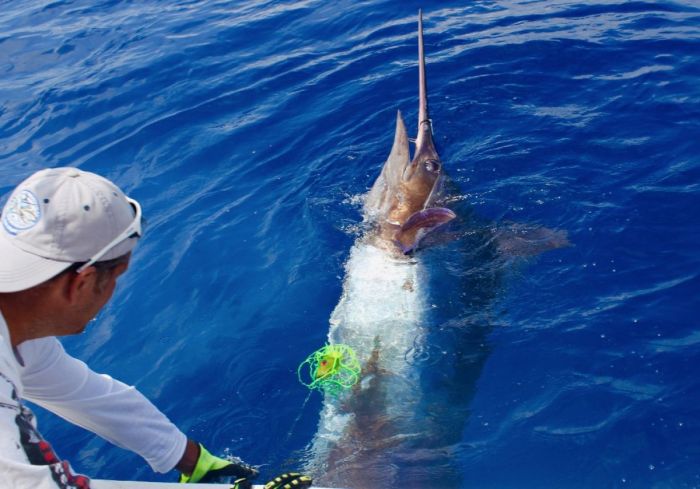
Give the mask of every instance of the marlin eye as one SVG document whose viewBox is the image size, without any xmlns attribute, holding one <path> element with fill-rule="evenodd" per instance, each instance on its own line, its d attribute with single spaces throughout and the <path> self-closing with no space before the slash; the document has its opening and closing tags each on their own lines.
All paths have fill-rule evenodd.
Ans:
<svg viewBox="0 0 700 489">
<path fill-rule="evenodd" d="M 426 170 L 430 172 L 439 172 L 441 167 L 441 163 L 436 160 L 426 160 L 424 164 Z"/>
</svg>

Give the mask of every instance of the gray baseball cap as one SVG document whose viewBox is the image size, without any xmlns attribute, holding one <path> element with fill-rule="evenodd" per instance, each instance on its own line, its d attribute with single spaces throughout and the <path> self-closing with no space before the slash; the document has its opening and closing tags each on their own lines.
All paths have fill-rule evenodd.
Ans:
<svg viewBox="0 0 700 489">
<path fill-rule="evenodd" d="M 14 292 L 24 290 L 40 284 L 60 273 L 74 263 L 114 259 L 131 251 L 135 246 L 140 235 L 140 207 L 137 202 L 129 198 L 113 183 L 101 176 L 72 167 L 40 170 L 32 175 L 14 189 L 3 209 L 0 228 L 0 292 Z M 135 219 L 138 225 L 136 233 L 128 231 L 135 226 Z"/>
</svg>

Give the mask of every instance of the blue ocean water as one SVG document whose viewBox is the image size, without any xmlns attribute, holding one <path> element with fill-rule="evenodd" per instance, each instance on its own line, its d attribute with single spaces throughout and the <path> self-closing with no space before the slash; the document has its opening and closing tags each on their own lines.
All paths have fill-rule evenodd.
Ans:
<svg viewBox="0 0 700 489">
<path fill-rule="evenodd" d="M 417 124 L 416 14 L 423 7 L 430 107 L 439 151 L 451 180 L 451 202 L 460 219 L 452 238 L 420 252 L 435 275 L 431 289 L 434 323 L 418 363 L 426 395 L 436 401 L 424 423 L 443 427 L 444 438 L 396 467 L 420 473 L 423 487 L 636 487 L 700 487 L 700 419 L 699 228 L 696 215 L 700 206 L 700 7 L 695 1 L 531 0 L 392 2 L 378 0 L 325 2 L 314 0 L 253 2 L 153 1 L 53 1 L 1 2 L 0 19 L 0 193 L 4 199 L 17 182 L 42 167 L 72 165 L 108 176 L 143 204 L 147 231 L 113 299 L 82 336 L 64 339 L 65 348 L 95 368 L 136 386 L 187 433 L 218 453 L 231 453 L 262 466 L 263 478 L 303 464 L 318 421 L 321 399 L 296 382 L 296 365 L 326 341 L 329 316 L 341 294 L 344 261 L 361 230 L 360 198 L 376 178 L 392 143 L 396 110 L 401 108 L 410 130 Z M 138 457 L 38 409 L 41 431 L 77 470 L 102 479 L 173 480 L 174 474 L 156 475 Z M 525 259 L 503 259 L 478 244 L 478 229 L 514 222 L 567 230 L 572 246 Z M 394 487 L 415 487 L 411 481 L 396 480 Z"/>
</svg>

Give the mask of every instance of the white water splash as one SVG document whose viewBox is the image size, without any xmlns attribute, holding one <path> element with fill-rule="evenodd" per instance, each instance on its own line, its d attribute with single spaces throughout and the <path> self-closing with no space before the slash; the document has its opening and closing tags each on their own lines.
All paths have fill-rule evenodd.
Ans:
<svg viewBox="0 0 700 489">
<path fill-rule="evenodd" d="M 379 366 L 396 374 L 401 373 L 407 365 L 405 356 L 422 334 L 422 324 L 427 307 L 424 290 L 426 286 L 424 269 L 420 262 L 412 258 L 395 258 L 385 251 L 360 240 L 353 247 L 345 267 L 346 271 L 342 296 L 330 319 L 329 341 L 333 343 L 345 343 L 355 349 L 362 364 L 368 359 L 374 348 L 375 340 L 379 341 L 380 351 Z"/>
<path fill-rule="evenodd" d="M 378 248 L 361 239 L 354 244 L 345 266 L 346 272 L 342 295 L 330 318 L 329 343 L 345 343 L 355 350 L 362 365 L 367 363 L 374 350 L 378 349 L 377 367 L 383 377 L 382 392 L 375 407 L 379 417 L 398 422 L 411 416 L 412 408 L 420 397 L 417 385 L 417 372 L 411 367 L 414 348 L 424 340 L 428 305 L 426 294 L 427 278 L 423 265 L 413 258 L 391 256 L 387 251 Z M 358 439 L 351 434 L 356 414 L 350 406 L 358 391 L 354 390 L 337 399 L 326 395 L 317 433 L 310 447 L 311 460 L 308 468 L 312 473 L 325 474 L 328 469 L 328 460 L 335 448 L 357 447 L 357 454 L 369 448 L 361 444 L 382 444 L 387 440 Z M 371 378 L 371 374 L 360 381 L 360 391 L 367 389 Z M 400 431 L 395 434 L 399 438 L 413 435 Z M 353 465 L 357 460 L 347 460 Z"/>
</svg>

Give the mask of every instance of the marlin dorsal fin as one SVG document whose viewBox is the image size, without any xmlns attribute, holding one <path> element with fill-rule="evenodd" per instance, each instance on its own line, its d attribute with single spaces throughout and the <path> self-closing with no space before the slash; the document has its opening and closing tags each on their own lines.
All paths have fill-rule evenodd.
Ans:
<svg viewBox="0 0 700 489">
<path fill-rule="evenodd" d="M 410 162 L 408 134 L 400 110 L 397 114 L 395 136 L 391 152 L 385 163 L 380 176 L 375 182 L 366 199 L 365 204 L 365 209 L 370 209 L 369 213 L 376 213 L 382 215 L 387 214 L 392 206 L 396 204 L 395 199 L 399 194 L 404 171 Z"/>
<path fill-rule="evenodd" d="M 409 140 L 405 124 L 403 120 L 401 112 L 397 110 L 397 115 L 395 136 L 392 148 L 384 169 L 386 182 L 391 186 L 398 186 L 403 176 L 404 171 L 410 162 L 409 145 Z"/>
</svg>

